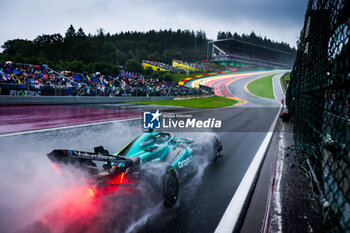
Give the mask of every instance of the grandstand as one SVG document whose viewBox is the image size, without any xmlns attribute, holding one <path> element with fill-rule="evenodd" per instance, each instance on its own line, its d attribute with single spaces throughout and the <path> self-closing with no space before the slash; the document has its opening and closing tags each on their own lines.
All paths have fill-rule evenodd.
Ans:
<svg viewBox="0 0 350 233">
<path fill-rule="evenodd" d="M 241 68 L 290 68 L 293 62 L 293 59 L 290 53 L 280 50 L 259 45 L 243 41 L 237 40 L 232 38 L 230 39 L 223 39 L 214 41 L 210 41 L 208 45 L 208 59 L 209 57 L 209 51 L 211 47 L 211 57 L 210 61 L 216 63 L 220 65 L 233 66 Z"/>
</svg>

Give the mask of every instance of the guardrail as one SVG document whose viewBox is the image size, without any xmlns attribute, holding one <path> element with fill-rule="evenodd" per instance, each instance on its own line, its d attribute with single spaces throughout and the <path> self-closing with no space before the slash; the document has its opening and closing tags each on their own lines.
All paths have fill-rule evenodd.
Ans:
<svg viewBox="0 0 350 233">
<path fill-rule="evenodd" d="M 165 97 L 157 97 L 159 96 L 151 97 L 105 97 L 83 96 L 77 96 L 79 97 L 71 96 L 10 96 L 0 95 L 0 105 L 51 105 L 63 104 L 61 105 L 68 104 L 108 104 L 128 102 L 137 101 L 153 101 L 168 100 L 172 100 L 175 98 L 171 96 Z"/>
<path fill-rule="evenodd" d="M 170 86 L 161 88 L 157 87 L 139 86 L 121 88 L 123 87 L 107 87 L 103 88 L 95 86 L 76 86 L 72 87 L 64 86 L 64 87 L 52 85 L 53 86 L 43 85 L 26 84 L 4 83 L 0 83 L 0 95 L 23 96 L 114 96 L 133 97 L 138 96 L 142 96 L 146 97 L 151 96 L 191 96 L 196 95 L 207 94 L 209 93 L 203 93 L 208 90 L 200 90 L 186 87 Z"/>
</svg>

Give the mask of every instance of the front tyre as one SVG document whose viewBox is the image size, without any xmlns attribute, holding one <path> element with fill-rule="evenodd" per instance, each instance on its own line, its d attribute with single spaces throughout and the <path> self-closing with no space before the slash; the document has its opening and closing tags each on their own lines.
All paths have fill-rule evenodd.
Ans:
<svg viewBox="0 0 350 233">
<path fill-rule="evenodd" d="M 174 168 L 172 167 L 168 167 L 165 174 L 163 183 L 164 199 L 164 205 L 166 208 L 170 208 L 175 205 L 176 202 L 178 198 L 179 185 L 177 175 Z"/>
</svg>

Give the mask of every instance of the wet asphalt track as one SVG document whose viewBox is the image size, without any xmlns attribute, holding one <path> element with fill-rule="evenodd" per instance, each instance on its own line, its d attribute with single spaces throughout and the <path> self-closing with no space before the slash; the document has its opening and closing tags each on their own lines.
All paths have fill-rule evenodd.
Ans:
<svg viewBox="0 0 350 233">
<path fill-rule="evenodd" d="M 180 203 L 176 208 L 155 214 L 147 222 L 138 232 L 214 232 L 218 224 L 248 167 L 266 134 L 278 110 L 279 105 L 271 100 L 267 100 L 253 96 L 245 91 L 243 87 L 246 82 L 265 75 L 264 74 L 238 80 L 229 84 L 226 88 L 237 97 L 246 100 L 250 103 L 238 108 L 230 108 L 201 111 L 177 108 L 160 107 L 161 111 L 178 112 L 192 112 L 197 116 L 212 116 L 223 121 L 224 130 L 217 133 L 223 145 L 222 155 L 219 160 L 208 165 L 205 170 L 200 182 L 192 185 L 193 187 L 184 184 L 186 189 L 180 187 Z M 55 148 L 68 148 L 91 151 L 94 146 L 103 145 L 112 152 L 116 151 L 128 142 L 141 131 L 141 123 L 139 119 L 132 121 L 124 121 L 119 123 L 95 125 L 75 128 L 7 137 L 0 137 L 0 175 L 10 181 L 19 175 L 31 175 L 30 169 L 40 169 L 40 166 L 50 166 L 49 162 L 44 155 Z M 15 219 L 11 214 L 14 210 L 4 211 L 1 205 L 7 205 L 0 201 L 0 224 L 6 231 L 15 228 L 10 224 L 15 224 L 18 218 L 25 218 L 27 213 L 23 210 Z M 119 104 L 117 105 L 90 105 L 89 108 L 121 109 L 134 110 L 140 108 L 126 104 Z M 16 168 L 20 161 L 27 164 L 27 170 L 15 173 L 16 169 L 8 169 L 8 167 Z M 13 194 L 1 191 L 2 198 L 11 198 L 6 196 Z M 217 87 L 223 91 L 224 86 Z M 11 158 L 5 157 L 11 154 Z"/>
<path fill-rule="evenodd" d="M 216 110 L 215 113 L 218 119 L 224 119 L 224 124 L 225 132 L 219 132 L 218 134 L 223 144 L 223 148 L 222 157 L 217 161 L 209 165 L 205 171 L 202 181 L 191 199 L 186 199 L 182 205 L 177 209 L 172 219 L 166 223 L 162 224 L 160 220 L 154 222 L 152 226 L 147 226 L 143 232 L 167 232 L 171 233 L 178 232 L 214 232 L 237 188 L 248 167 L 272 123 L 272 122 L 278 111 L 279 106 L 278 101 L 260 98 L 249 93 L 243 88 L 245 84 L 253 80 L 271 74 L 269 73 L 243 78 L 230 83 L 225 89 L 229 94 L 249 102 L 236 108 Z M 212 87 L 219 83 L 219 92 L 224 93 L 225 84 L 221 80 L 210 83 Z M 211 115 L 213 111 L 209 111 L 204 114 Z M 225 82 L 229 83 L 230 79 Z"/>
</svg>

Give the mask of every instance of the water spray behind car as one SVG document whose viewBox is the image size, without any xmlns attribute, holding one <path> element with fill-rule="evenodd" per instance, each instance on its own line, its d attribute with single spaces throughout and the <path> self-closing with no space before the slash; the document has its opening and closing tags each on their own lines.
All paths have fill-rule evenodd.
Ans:
<svg viewBox="0 0 350 233">
<path fill-rule="evenodd" d="M 111 124 L 106 128 L 93 127 L 88 130 L 84 129 L 64 130 L 57 132 L 50 132 L 43 134 L 33 134 L 21 139 L 21 148 L 15 147 L 17 138 L 7 139 L 6 143 L 1 143 L 1 166 L 0 173 L 3 178 L 0 183 L 4 191 L 0 202 L 1 209 L 0 216 L 1 232 L 27 232 L 31 230 L 37 232 L 65 232 L 69 231 L 82 232 L 136 232 L 153 219 L 160 216 L 165 211 L 167 215 L 161 216 L 165 221 L 171 217 L 171 208 L 166 208 L 162 199 L 163 193 L 158 190 L 162 188 L 162 179 L 168 174 L 172 181 L 175 173 L 168 164 L 160 161 L 149 165 L 145 164 L 140 171 L 144 175 L 135 187 L 137 191 L 136 195 L 126 195 L 120 198 L 101 198 L 94 201 L 86 195 L 95 195 L 93 188 L 90 194 L 87 188 L 91 185 L 91 176 L 84 171 L 69 166 L 65 167 L 52 165 L 44 155 L 55 148 L 70 148 L 85 151 L 91 151 L 94 146 L 103 145 L 106 151 L 113 151 L 127 144 L 140 130 L 138 125 L 125 125 L 120 123 Z M 193 162 L 197 163 L 195 167 L 196 172 L 190 181 L 180 185 L 180 190 L 184 190 L 188 195 L 180 193 L 176 202 L 171 202 L 172 208 L 178 208 L 184 200 L 189 199 L 195 194 L 196 187 L 200 184 L 203 172 L 211 159 L 204 156 L 211 151 L 207 148 L 197 157 L 188 156 L 176 162 L 178 168 L 183 169 Z M 210 145 L 209 136 L 202 133 L 194 133 L 183 137 L 194 138 L 196 142 L 191 150 L 195 150 L 195 144 Z M 190 151 L 190 147 L 185 144 L 191 142 L 181 139 L 170 142 L 185 146 L 174 147 L 173 153 L 182 150 Z M 146 139 L 141 145 L 146 150 L 152 151 L 153 149 Z M 161 134 L 158 144 L 161 145 L 161 140 L 170 140 L 167 134 Z M 89 156 L 80 152 L 79 156 Z M 170 195 L 170 200 L 175 197 Z M 123 180 L 117 176 L 118 180 Z M 101 156 L 98 152 L 96 155 Z"/>
</svg>

